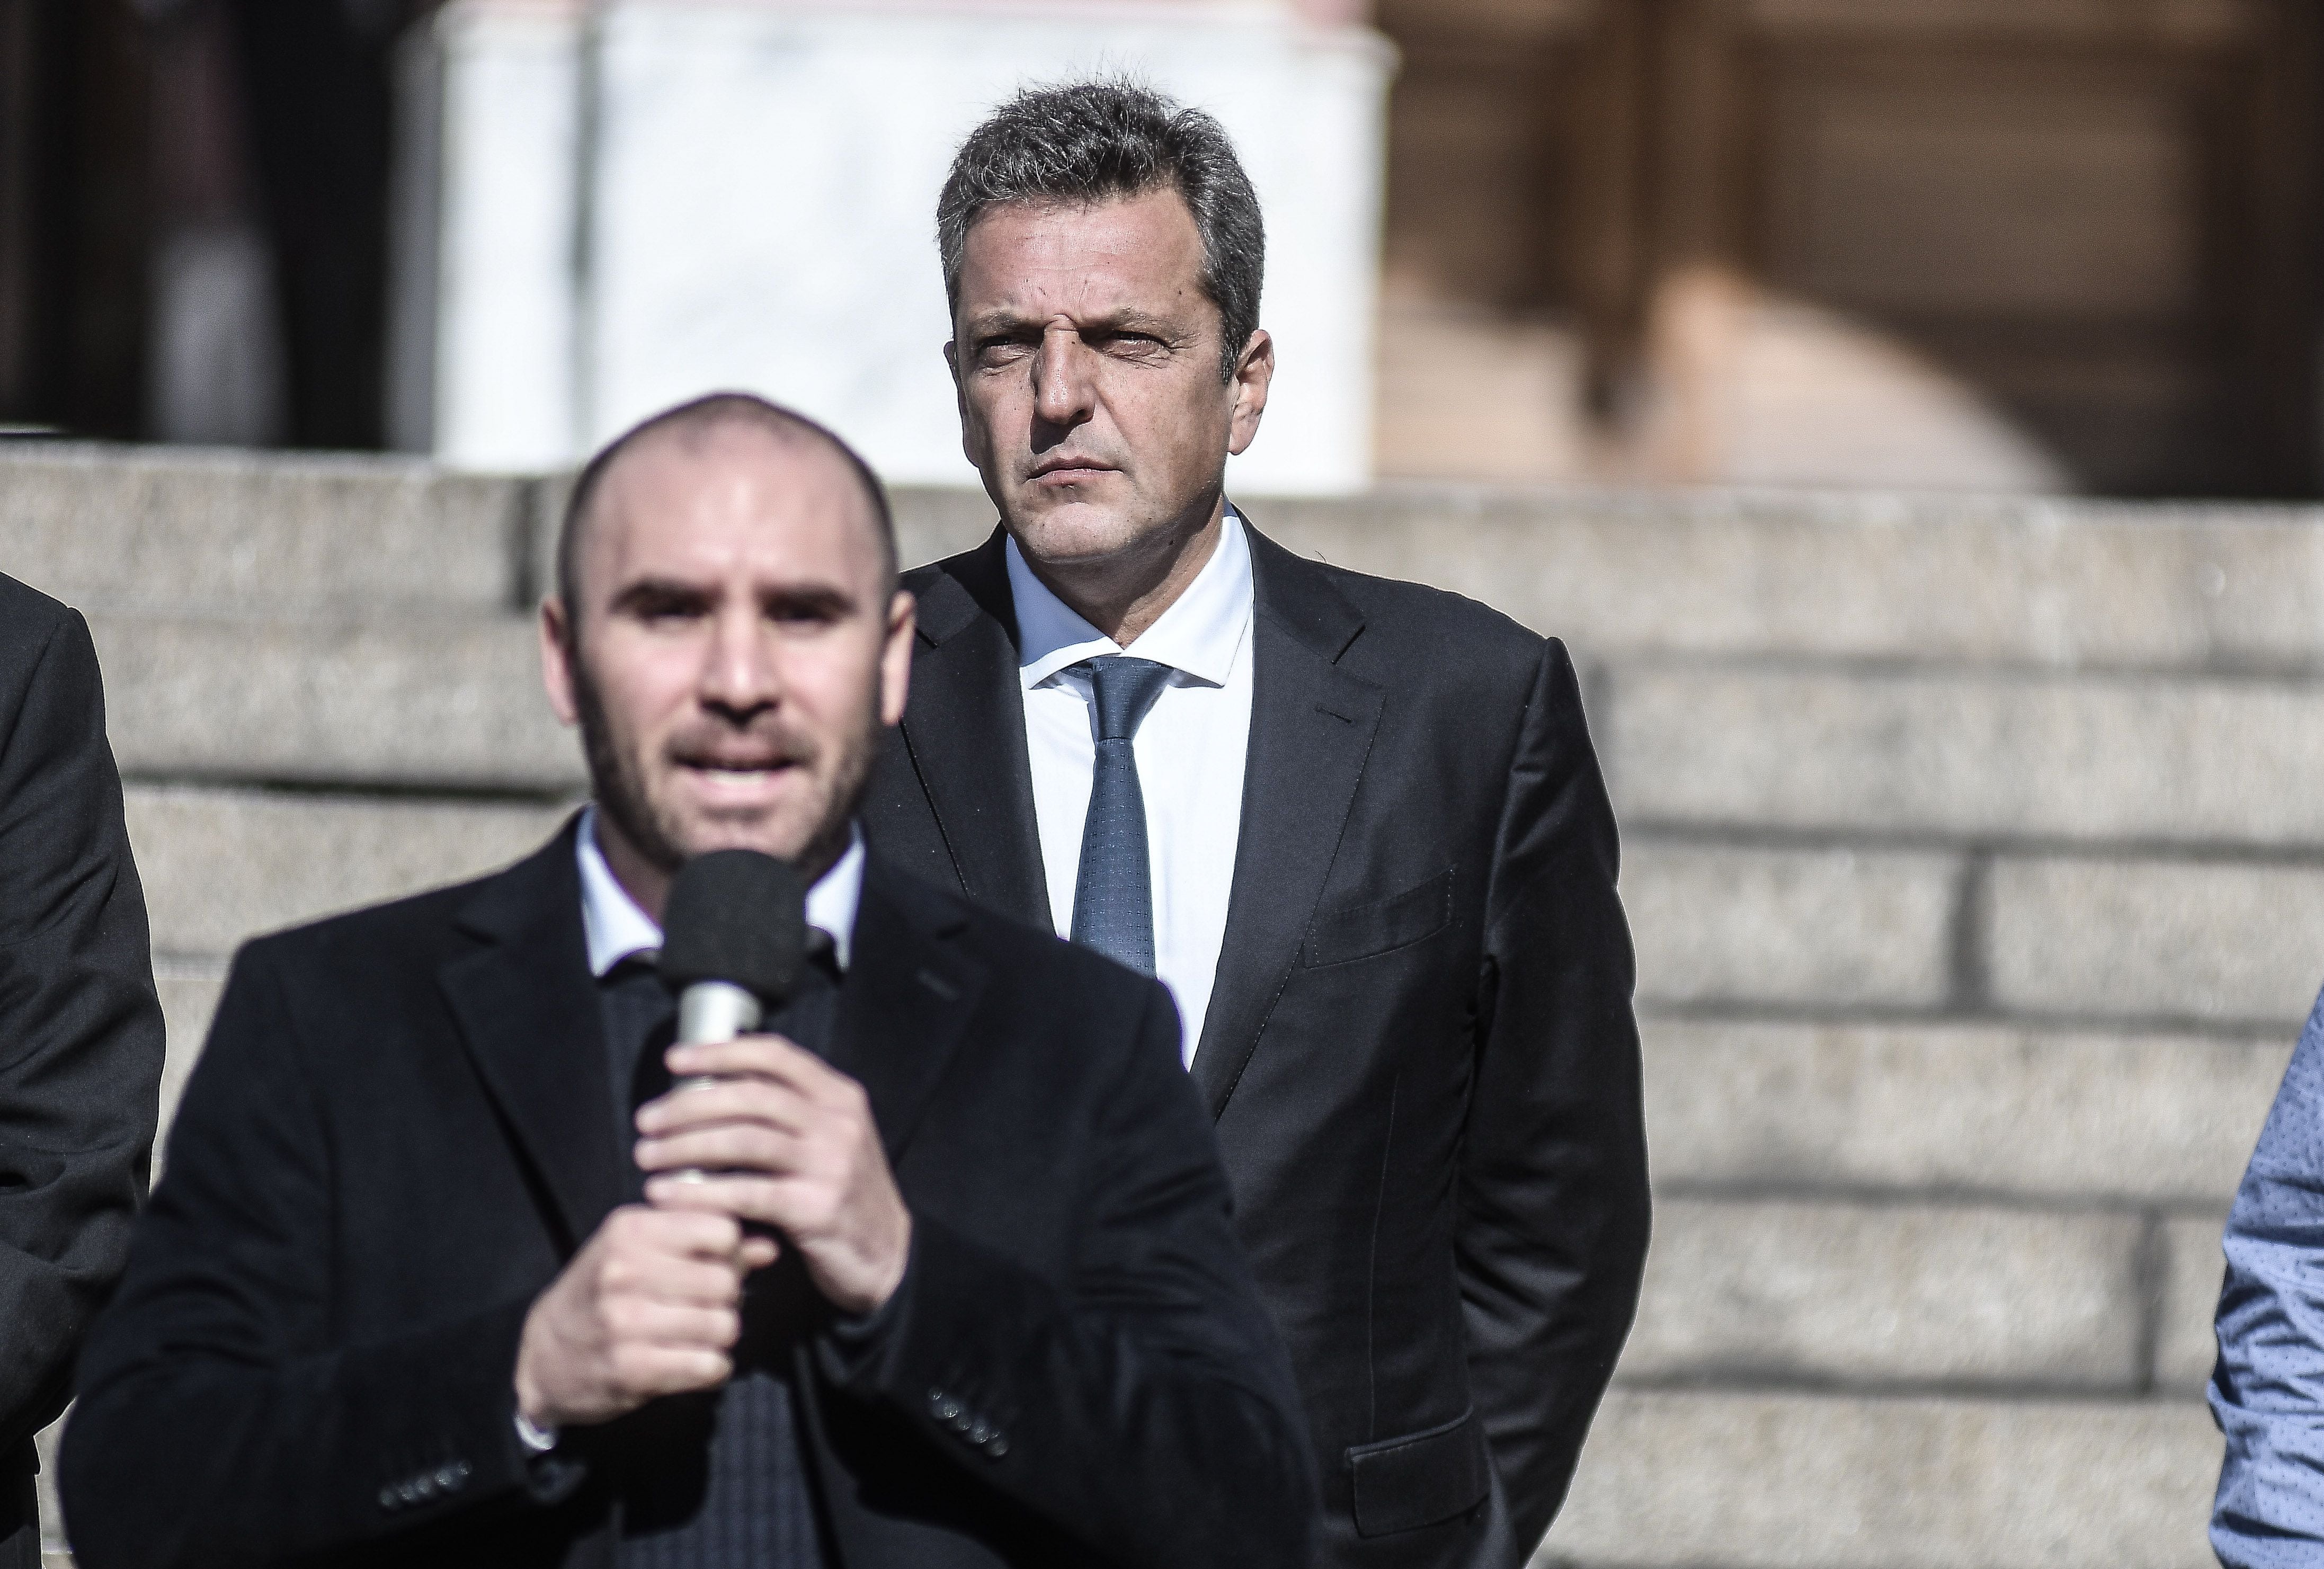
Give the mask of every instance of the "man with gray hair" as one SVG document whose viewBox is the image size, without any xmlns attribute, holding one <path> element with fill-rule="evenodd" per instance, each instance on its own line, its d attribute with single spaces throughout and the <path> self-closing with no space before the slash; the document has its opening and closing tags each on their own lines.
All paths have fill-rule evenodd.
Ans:
<svg viewBox="0 0 2324 1569">
<path fill-rule="evenodd" d="M 1161 978 L 1179 1005 L 1185 1061 L 1213 1123 L 1237 1201 L 1237 1230 L 1291 1351 L 1325 1489 L 1323 1563 L 1340 1566 L 1517 1565 L 1544 1537 L 1634 1313 L 1646 1240 L 1647 1198 L 1629 937 L 1615 890 L 1616 833 L 1565 650 L 1473 602 L 1303 559 L 1266 540 L 1224 496 L 1224 463 L 1257 437 L 1277 353 L 1259 318 L 1265 233 L 1257 198 L 1218 123 L 1131 83 L 1092 82 L 1021 93 L 973 132 L 956 155 L 936 217 L 964 442 L 1001 520 L 982 547 L 906 576 L 920 604 L 909 704 L 874 776 L 866 827 L 886 854 L 970 897 Z"/>
</svg>

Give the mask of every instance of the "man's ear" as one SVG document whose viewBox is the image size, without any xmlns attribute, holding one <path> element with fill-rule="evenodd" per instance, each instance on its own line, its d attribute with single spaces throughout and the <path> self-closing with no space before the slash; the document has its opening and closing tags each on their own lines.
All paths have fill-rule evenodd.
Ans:
<svg viewBox="0 0 2324 1569">
<path fill-rule="evenodd" d="M 1238 359 L 1232 379 L 1234 399 L 1228 447 L 1229 453 L 1240 455 L 1249 448 L 1256 438 L 1267 402 L 1276 363 L 1272 336 L 1263 329 L 1254 329 Z"/>
<path fill-rule="evenodd" d="M 551 707 L 563 724 L 569 726 L 577 723 L 578 717 L 567 611 L 560 597 L 553 594 L 543 597 L 538 616 L 543 682 Z"/>
<path fill-rule="evenodd" d="M 907 705 L 916 632 L 916 599 L 909 592 L 899 588 L 891 598 L 881 661 L 881 712 L 883 725 L 892 727 L 900 722 Z"/>
</svg>

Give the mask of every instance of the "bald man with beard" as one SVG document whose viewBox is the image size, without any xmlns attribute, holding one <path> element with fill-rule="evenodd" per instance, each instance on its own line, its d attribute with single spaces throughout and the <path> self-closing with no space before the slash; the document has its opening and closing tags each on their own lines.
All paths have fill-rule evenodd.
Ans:
<svg viewBox="0 0 2324 1569">
<path fill-rule="evenodd" d="M 541 642 L 549 701 L 583 731 L 595 798 L 542 851 L 494 876 L 255 941 L 238 955 L 117 1302 L 93 1335 L 63 1455 L 62 1488 L 85 1569 L 236 1569 L 299 1560 L 422 1565 L 605 1564 L 746 1569 L 981 1569 L 1069 1564 L 1305 1565 L 1315 1488 L 1286 1361 L 1231 1233 L 1225 1178 L 1177 1057 L 1177 1017 L 1159 985 L 905 877 L 867 849 L 854 822 L 872 756 L 905 704 L 913 622 L 879 484 L 828 432 L 758 400 L 729 393 L 659 415 L 600 454 L 576 485 Z M 792 862 L 825 946 L 761 1034 L 672 1046 L 672 1000 L 652 964 L 672 878 L 691 856 L 736 848 Z"/>
</svg>

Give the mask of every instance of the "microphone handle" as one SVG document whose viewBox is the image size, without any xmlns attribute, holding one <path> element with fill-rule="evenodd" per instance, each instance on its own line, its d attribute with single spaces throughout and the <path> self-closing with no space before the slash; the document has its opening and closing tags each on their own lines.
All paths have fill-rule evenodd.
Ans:
<svg viewBox="0 0 2324 1569">
<path fill-rule="evenodd" d="M 756 1029 L 765 1016 L 762 1001 L 747 988 L 715 979 L 695 982 L 684 988 L 680 995 L 678 1040 L 688 1044 L 724 1041 Z"/>
<path fill-rule="evenodd" d="M 761 999 L 745 988 L 720 980 L 704 980 L 688 984 L 680 993 L 678 1040 L 687 1045 L 727 1040 L 756 1029 L 765 1015 Z M 719 1082 L 717 1075 L 692 1075 L 674 1081 L 673 1091 L 687 1091 L 710 1087 Z M 684 1168 L 671 1174 L 680 1180 L 700 1181 L 709 1175 L 700 1168 Z"/>
</svg>

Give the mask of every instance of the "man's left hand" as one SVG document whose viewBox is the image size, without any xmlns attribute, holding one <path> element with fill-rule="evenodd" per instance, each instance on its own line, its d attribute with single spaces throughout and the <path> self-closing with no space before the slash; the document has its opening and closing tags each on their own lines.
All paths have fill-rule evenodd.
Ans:
<svg viewBox="0 0 2324 1569">
<path fill-rule="evenodd" d="M 771 1227 L 798 1249 L 816 1289 L 844 1312 L 868 1315 L 890 1299 L 903 1277 L 910 1244 L 912 1221 L 893 1179 L 862 1086 L 781 1037 L 755 1034 L 724 1042 L 674 1046 L 666 1058 L 674 1076 L 709 1076 L 715 1082 L 674 1090 L 639 1109 L 636 1159 L 649 1177 L 645 1196 L 658 1207 L 714 1211 Z"/>
</svg>

